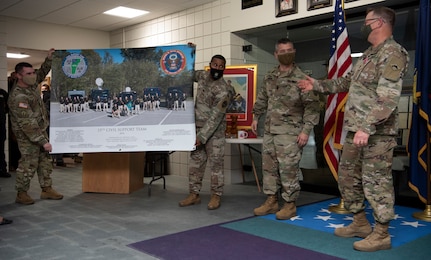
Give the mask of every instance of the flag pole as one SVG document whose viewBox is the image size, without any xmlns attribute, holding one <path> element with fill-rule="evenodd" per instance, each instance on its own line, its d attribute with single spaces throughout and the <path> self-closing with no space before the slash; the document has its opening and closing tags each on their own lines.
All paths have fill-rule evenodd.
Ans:
<svg viewBox="0 0 431 260">
<path fill-rule="evenodd" d="M 341 196 L 339 203 L 335 205 L 330 205 L 328 208 L 329 211 L 333 213 L 342 214 L 350 214 L 350 212 L 346 209 L 344 205 L 344 201 L 342 197 Z M 341 156 L 341 151 L 339 151 L 339 155 L 338 158 L 342 157 Z M 338 178 L 336 178 L 337 182 L 338 184 Z"/>
<path fill-rule="evenodd" d="M 328 63 L 329 69 L 328 74 L 328 78 L 334 78 L 339 77 L 344 75 L 347 71 L 340 70 L 337 64 L 338 60 L 336 57 L 338 52 L 337 47 L 335 49 L 331 48 L 331 57 Z M 341 27 L 345 27 L 345 23 L 344 0 L 336 1 L 335 5 L 334 14 L 333 30 L 331 38 L 337 38 L 334 43 L 334 46 L 338 46 L 336 41 L 341 38 L 344 32 L 339 35 L 336 32 L 336 23 L 340 27 L 339 21 L 341 20 L 337 18 L 339 3 L 341 6 L 342 15 L 341 17 L 342 23 Z M 340 202 L 336 205 L 329 206 L 328 211 L 339 214 L 347 214 L 351 213 L 344 207 L 344 202 L 343 198 L 340 198 Z M 334 149 L 330 148 L 332 150 L 333 156 L 338 155 L 336 161 L 336 167 L 330 167 L 331 171 L 338 184 L 338 178 L 337 174 L 338 166 L 338 162 L 341 156 L 342 142 L 339 142 L 341 146 L 336 153 Z M 325 140 L 324 142 L 324 152 L 326 160 L 333 166 L 333 162 L 327 154 Z M 350 63 L 348 67 L 351 69 L 351 65 L 350 47 L 347 48 L 349 58 L 345 62 Z M 347 29 L 345 29 L 345 35 L 343 36 L 347 42 L 348 46 L 351 46 L 348 42 Z M 338 102 L 338 94 L 335 99 L 338 107 L 342 103 L 344 107 L 343 101 Z M 337 125 L 337 118 L 334 122 L 335 128 Z M 334 71 L 333 65 L 335 59 L 335 66 L 336 70 Z M 326 121 L 326 112 L 325 115 L 325 124 L 329 122 Z M 334 141 L 335 143 L 335 137 L 334 140 L 328 140 L 329 142 Z M 346 97 L 344 97 L 344 102 L 345 102 Z M 331 130 L 335 132 L 335 129 Z"/>
<path fill-rule="evenodd" d="M 331 212 L 339 214 L 347 214 L 351 213 L 349 211 L 345 209 L 344 205 L 344 201 L 343 198 L 340 198 L 340 200 L 339 204 L 335 205 L 333 205 L 329 206 L 328 210 Z M 431 210 L 431 207 L 430 208 Z"/>
<path fill-rule="evenodd" d="M 422 126 L 426 132 L 426 140 L 423 145 L 426 145 L 426 161 L 422 167 L 424 170 L 426 185 L 426 190 L 423 191 L 422 198 L 427 197 L 421 201 L 426 200 L 426 206 L 424 211 L 413 213 L 413 217 L 421 220 L 431 222 L 431 182 L 430 178 L 431 166 L 431 155 L 430 132 L 431 132 L 430 117 L 431 111 L 430 107 L 431 95 L 430 97 L 431 81 L 428 75 L 431 71 L 429 58 L 431 58 L 430 37 L 427 33 L 425 37 L 421 36 L 420 37 L 421 31 L 428 33 L 431 26 L 430 15 L 430 4 L 429 0 L 421 0 L 420 5 L 418 23 L 418 33 L 416 47 L 416 55 L 415 66 L 417 70 L 415 77 L 413 98 L 417 98 L 416 102 L 417 111 L 416 109 L 418 119 L 415 127 L 420 127 L 418 120 L 424 120 L 424 125 Z M 421 190 L 418 188 L 418 195 L 421 195 Z M 420 155 L 419 150 L 417 154 L 419 160 Z M 416 171 L 416 166 L 411 169 Z M 418 84 L 420 90 L 418 92 Z M 417 91 L 419 94 L 415 95 Z M 412 128 L 414 127 L 412 123 Z"/>
<path fill-rule="evenodd" d="M 427 131 L 427 138 L 428 142 L 427 147 L 427 202 L 424 211 L 420 212 L 416 212 L 412 214 L 414 218 L 425 221 L 430 222 L 431 222 L 431 189 L 430 168 L 430 160 L 431 162 L 430 156 L 431 152 L 430 141 L 430 131 Z"/>
</svg>

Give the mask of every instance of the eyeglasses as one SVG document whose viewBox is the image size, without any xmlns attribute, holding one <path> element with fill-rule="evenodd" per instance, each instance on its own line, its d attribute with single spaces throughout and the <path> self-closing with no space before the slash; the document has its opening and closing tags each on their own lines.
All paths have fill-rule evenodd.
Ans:
<svg viewBox="0 0 431 260">
<path fill-rule="evenodd" d="M 293 53 L 295 52 L 295 49 L 281 49 L 277 51 L 277 54 L 280 54 Z"/>
<path fill-rule="evenodd" d="M 380 16 L 379 18 L 375 18 L 365 19 L 364 21 L 364 25 L 367 25 L 367 22 L 372 21 L 374 21 L 368 24 L 368 25 L 373 23 L 377 20 L 382 20 L 382 19 Z"/>
</svg>

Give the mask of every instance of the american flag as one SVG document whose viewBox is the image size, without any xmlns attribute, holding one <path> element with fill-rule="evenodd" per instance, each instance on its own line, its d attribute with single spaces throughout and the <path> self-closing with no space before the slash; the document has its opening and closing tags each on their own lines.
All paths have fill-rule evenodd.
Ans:
<svg viewBox="0 0 431 260">
<path fill-rule="evenodd" d="M 347 99 L 347 93 L 344 92 L 330 95 L 329 94 L 327 102 L 324 123 L 324 131 L 323 152 L 329 167 L 336 180 L 338 180 L 337 172 L 340 153 L 345 135 L 345 131 L 343 129 L 344 106 Z M 351 50 L 349 43 L 347 29 L 345 23 L 345 18 L 343 6 L 345 2 L 342 0 L 336 0 L 333 25 L 331 39 L 330 56 L 328 72 L 328 79 L 333 79 L 345 76 L 352 68 Z"/>
</svg>

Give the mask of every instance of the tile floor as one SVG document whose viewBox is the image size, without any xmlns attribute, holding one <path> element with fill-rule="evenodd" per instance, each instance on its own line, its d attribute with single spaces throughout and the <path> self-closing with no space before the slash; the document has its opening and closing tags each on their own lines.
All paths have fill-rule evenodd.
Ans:
<svg viewBox="0 0 431 260">
<path fill-rule="evenodd" d="M 212 211 L 206 210 L 210 195 L 208 183 L 204 183 L 201 204 L 183 208 L 178 207 L 178 201 L 184 198 L 188 192 L 187 178 L 172 175 L 166 176 L 166 190 L 163 190 L 162 180 L 154 182 L 152 188 L 152 197 L 148 196 L 149 177 L 144 179 L 145 187 L 130 194 L 82 193 L 82 165 L 78 163 L 70 163 L 65 167 L 55 167 L 52 176 L 55 189 L 64 194 L 64 199 L 59 201 L 39 200 L 40 190 L 37 177 L 33 178 L 29 193 L 36 201 L 34 205 L 25 206 L 14 203 L 16 194 L 14 188 L 15 174 L 10 178 L 0 178 L 0 214 L 13 220 L 13 224 L 0 226 L 0 259 L 117 259 L 156 259 L 126 246 L 131 243 L 164 235 L 213 224 L 225 222 L 252 216 L 254 207 L 258 206 L 265 200 L 265 196 L 258 192 L 255 185 L 245 184 L 226 185 L 221 208 Z M 329 198 L 334 196 L 303 191 L 297 205 L 302 205 Z"/>
</svg>

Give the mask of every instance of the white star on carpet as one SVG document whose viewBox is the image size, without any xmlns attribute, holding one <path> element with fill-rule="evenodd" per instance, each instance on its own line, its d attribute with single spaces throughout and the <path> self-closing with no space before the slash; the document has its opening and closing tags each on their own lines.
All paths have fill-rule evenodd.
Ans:
<svg viewBox="0 0 431 260">
<path fill-rule="evenodd" d="M 410 222 L 406 221 L 404 221 L 399 225 L 404 225 L 411 226 L 416 228 L 420 226 L 427 226 L 423 224 L 419 224 L 419 222 L 417 221 Z"/>
<path fill-rule="evenodd" d="M 398 219 L 402 219 L 405 218 L 397 214 L 395 214 L 394 220 Z"/>
<path fill-rule="evenodd" d="M 326 221 L 331 220 L 336 220 L 330 216 L 332 215 L 324 216 L 316 215 L 318 216 L 314 217 L 314 219 L 318 219 Z"/>
<path fill-rule="evenodd" d="M 334 228 L 334 229 L 337 228 L 344 227 L 344 224 L 336 224 L 328 223 L 330 224 L 325 227 Z"/>
<path fill-rule="evenodd" d="M 326 213 L 331 214 L 331 213 L 328 209 L 322 208 L 318 211 L 321 212 L 322 212 Z"/>
<path fill-rule="evenodd" d="M 353 222 L 353 216 L 347 215 L 349 216 L 346 216 L 342 219 L 345 220 L 352 220 Z"/>
<path fill-rule="evenodd" d="M 290 221 L 300 220 L 304 220 L 298 215 L 296 216 L 295 216 L 291 218 L 290 217 Z"/>
</svg>

